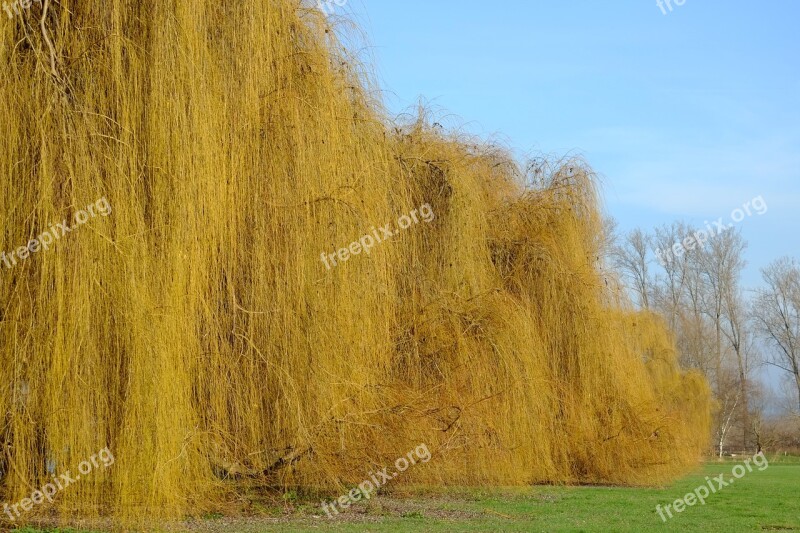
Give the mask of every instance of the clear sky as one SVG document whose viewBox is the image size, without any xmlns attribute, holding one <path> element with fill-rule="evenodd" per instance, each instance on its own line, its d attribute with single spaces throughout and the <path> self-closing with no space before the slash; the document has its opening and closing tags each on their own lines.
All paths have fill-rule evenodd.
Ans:
<svg viewBox="0 0 800 533">
<path fill-rule="evenodd" d="M 738 224 L 750 245 L 745 284 L 758 285 L 760 268 L 782 255 L 800 255 L 800 0 L 688 0 L 664 14 L 654 0 L 540 0 L 492 2 L 473 0 L 350 0 L 332 13 L 355 19 L 370 45 L 368 51 L 390 111 L 400 113 L 414 107 L 421 97 L 441 115 L 452 114 L 447 123 L 500 141 L 522 154 L 582 154 L 601 176 L 606 210 L 625 230 L 637 227 L 648 229 L 680 219 L 699 225 L 723 217 L 728 221 L 733 210 L 761 195 L 770 209 L 765 215 L 748 217 Z"/>
</svg>

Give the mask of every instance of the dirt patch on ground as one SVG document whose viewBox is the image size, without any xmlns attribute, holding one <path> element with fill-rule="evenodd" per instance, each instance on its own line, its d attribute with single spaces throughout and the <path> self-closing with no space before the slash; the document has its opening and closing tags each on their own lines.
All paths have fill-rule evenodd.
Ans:
<svg viewBox="0 0 800 533">
<path fill-rule="evenodd" d="M 183 528 L 196 533 L 211 533 L 235 531 L 245 533 L 253 532 L 266 525 L 318 526 L 329 523 L 376 523 L 389 518 L 423 518 L 445 520 L 464 520 L 477 519 L 487 516 L 491 511 L 476 510 L 472 511 L 463 509 L 465 503 L 464 499 L 435 497 L 410 499 L 405 498 L 381 496 L 373 498 L 367 502 L 360 502 L 338 512 L 329 509 L 330 516 L 323 510 L 321 505 L 310 505 L 288 506 L 282 511 L 274 510 L 271 516 L 258 515 L 232 518 L 224 517 L 210 519 L 187 521 L 182 524 Z"/>
<path fill-rule="evenodd" d="M 161 525 L 153 529 L 173 531 L 187 531 L 193 533 L 262 533 L 265 527 L 320 528 L 338 523 L 363 524 L 373 524 L 392 519 L 413 518 L 451 521 L 464 521 L 491 518 L 513 518 L 486 507 L 486 497 L 502 499 L 535 500 L 545 503 L 556 501 L 558 497 L 546 494 L 488 493 L 457 489 L 453 492 L 425 491 L 421 493 L 407 492 L 379 495 L 352 505 L 347 509 L 338 509 L 338 513 L 329 508 L 330 516 L 325 512 L 320 501 L 285 501 L 275 495 L 251 495 L 231 504 L 228 509 L 199 517 Z M 73 522 L 70 526 L 80 531 L 114 531 L 114 525 L 109 519 Z M 57 527 L 58 523 L 54 520 L 39 520 L 34 526 L 45 529 Z M 323 501 L 331 502 L 335 497 L 329 497 Z"/>
</svg>

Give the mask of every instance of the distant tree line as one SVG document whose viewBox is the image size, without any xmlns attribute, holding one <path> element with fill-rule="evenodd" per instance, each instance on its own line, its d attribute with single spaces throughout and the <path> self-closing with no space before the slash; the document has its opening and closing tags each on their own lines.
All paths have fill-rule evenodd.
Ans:
<svg viewBox="0 0 800 533">
<path fill-rule="evenodd" d="M 695 239 L 700 230 L 682 222 L 659 228 L 650 234 L 639 229 L 617 236 L 614 222 L 609 220 L 609 260 L 636 306 L 661 315 L 674 333 L 682 365 L 702 372 L 707 378 L 717 401 L 713 429 L 714 453 L 721 455 L 735 451 L 771 449 L 800 449 L 800 266 L 796 260 L 788 257 L 778 259 L 762 270 L 762 285 L 754 290 L 744 290 L 741 282 L 747 244 L 738 230 L 729 229 L 704 242 Z M 783 391 L 778 400 L 766 396 L 766 389 L 755 374 L 763 364 L 777 368 L 785 378 Z"/>
</svg>

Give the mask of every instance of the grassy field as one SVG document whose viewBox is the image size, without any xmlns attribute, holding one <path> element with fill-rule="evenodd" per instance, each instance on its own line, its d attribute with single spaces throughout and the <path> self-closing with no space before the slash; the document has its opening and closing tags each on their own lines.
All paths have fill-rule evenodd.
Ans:
<svg viewBox="0 0 800 533">
<path fill-rule="evenodd" d="M 184 526 L 196 532 L 425 532 L 616 532 L 669 531 L 693 532 L 800 531 L 800 460 L 771 461 L 763 472 L 756 469 L 706 499 L 706 505 L 695 504 L 664 523 L 656 511 L 656 504 L 664 506 L 706 484 L 706 476 L 714 478 L 723 473 L 729 482 L 733 466 L 740 463 L 731 461 L 707 463 L 695 473 L 668 487 L 661 488 L 543 487 L 503 489 L 449 489 L 445 491 L 427 491 L 408 498 L 382 496 L 357 505 L 335 519 L 328 519 L 317 505 L 300 505 L 289 502 L 285 509 L 256 508 L 260 516 L 236 519 L 210 517 Z M 24 533 L 32 533 L 39 530 L 25 529 Z"/>
</svg>

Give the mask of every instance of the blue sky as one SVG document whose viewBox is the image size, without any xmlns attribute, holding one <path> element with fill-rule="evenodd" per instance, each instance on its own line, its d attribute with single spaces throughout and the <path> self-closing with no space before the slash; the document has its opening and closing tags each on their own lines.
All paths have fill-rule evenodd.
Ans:
<svg viewBox="0 0 800 533">
<path fill-rule="evenodd" d="M 800 33 L 800 2 L 788 0 L 753 1 L 689 0 L 664 15 L 654 0 L 579 1 L 509 0 L 499 3 L 471 0 L 350 0 L 335 13 L 355 19 L 367 38 L 367 56 L 377 73 L 387 107 L 396 114 L 411 109 L 422 99 L 454 126 L 506 144 L 520 154 L 582 154 L 601 176 L 606 211 L 618 220 L 623 231 L 639 226 L 646 230 L 681 218 L 699 225 L 725 216 L 757 196 L 762 196 L 770 209 L 765 215 L 748 217 L 738 225 L 750 244 L 745 284 L 758 285 L 760 268 L 782 255 L 800 256 Z"/>
</svg>

